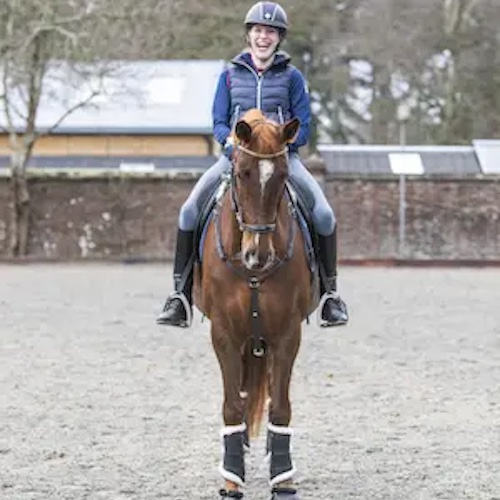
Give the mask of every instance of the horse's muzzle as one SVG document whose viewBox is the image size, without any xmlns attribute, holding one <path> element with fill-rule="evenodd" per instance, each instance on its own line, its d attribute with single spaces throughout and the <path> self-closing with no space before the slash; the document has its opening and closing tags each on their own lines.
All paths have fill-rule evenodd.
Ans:
<svg viewBox="0 0 500 500">
<path fill-rule="evenodd" d="M 274 262 L 276 254 L 270 237 L 263 237 L 259 234 L 244 233 L 242 244 L 242 249 L 241 256 L 243 265 L 249 270 L 254 270 L 254 271 L 266 269 L 268 267 Z"/>
</svg>

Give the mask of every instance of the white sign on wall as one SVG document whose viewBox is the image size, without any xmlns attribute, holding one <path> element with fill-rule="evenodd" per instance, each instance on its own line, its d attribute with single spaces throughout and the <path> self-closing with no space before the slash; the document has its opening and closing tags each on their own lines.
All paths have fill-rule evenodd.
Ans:
<svg viewBox="0 0 500 500">
<path fill-rule="evenodd" d="M 483 174 L 500 174 L 500 140 L 475 140 L 473 143 L 475 151 L 477 157 Z"/>
<path fill-rule="evenodd" d="M 390 168 L 394 174 L 403 175 L 420 175 L 424 174 L 424 169 L 420 154 L 416 153 L 389 153 L 388 157 L 389 157 Z"/>
<path fill-rule="evenodd" d="M 148 162 L 140 163 L 142 162 L 121 162 L 119 166 L 120 171 L 125 172 L 150 173 L 155 171 L 155 164 Z"/>
</svg>

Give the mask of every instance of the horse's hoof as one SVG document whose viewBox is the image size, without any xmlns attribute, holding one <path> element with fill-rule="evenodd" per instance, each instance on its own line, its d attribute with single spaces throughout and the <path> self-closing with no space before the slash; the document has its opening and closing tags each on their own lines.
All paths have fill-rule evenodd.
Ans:
<svg viewBox="0 0 500 500">
<path fill-rule="evenodd" d="M 280 488 L 276 487 L 278 488 L 274 488 L 273 487 L 271 500 L 300 500 L 297 494 L 297 490 L 293 488 Z"/>
<path fill-rule="evenodd" d="M 239 500 L 243 498 L 243 493 L 238 491 L 229 491 L 224 489 L 220 489 L 219 492 L 220 497 L 224 498 L 235 499 Z"/>
</svg>

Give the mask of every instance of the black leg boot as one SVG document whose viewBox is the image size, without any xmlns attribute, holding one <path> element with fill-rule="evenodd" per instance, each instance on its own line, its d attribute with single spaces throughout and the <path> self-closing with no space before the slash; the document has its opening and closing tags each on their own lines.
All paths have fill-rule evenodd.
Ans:
<svg viewBox="0 0 500 500">
<path fill-rule="evenodd" d="M 223 447 L 223 458 L 219 467 L 219 471 L 225 480 L 234 483 L 240 487 L 244 487 L 245 483 L 245 469 L 244 446 L 244 434 L 246 430 L 246 423 L 238 425 L 230 425 L 223 428 L 221 432 Z M 220 492 L 221 496 L 226 496 L 232 498 L 242 498 L 242 496 L 233 496 L 241 492 L 221 490 Z"/>
<path fill-rule="evenodd" d="M 174 263 L 174 280 L 175 292 L 169 296 L 161 313 L 157 319 L 157 324 L 184 327 L 190 327 L 192 316 L 192 309 L 193 263 L 191 257 L 194 250 L 194 235 L 193 231 L 184 231 L 179 229 L 177 234 L 176 251 Z"/>
<path fill-rule="evenodd" d="M 335 229 L 332 235 L 326 236 L 319 235 L 318 241 L 319 245 L 319 255 L 320 265 L 323 269 L 320 280 L 321 284 L 321 298 L 319 306 L 319 311 L 321 315 L 320 325 L 324 327 L 345 325 L 348 321 L 348 314 L 346 305 L 337 292 L 337 238 Z"/>
<path fill-rule="evenodd" d="M 269 423 L 267 434 L 267 453 L 269 458 L 270 474 L 270 483 L 272 487 L 272 495 L 271 500 L 298 500 L 297 491 L 291 484 L 292 478 L 295 474 L 296 470 L 291 457 L 291 439 L 292 429 L 289 427 L 279 426 Z M 283 486 L 288 483 L 290 486 Z"/>
</svg>

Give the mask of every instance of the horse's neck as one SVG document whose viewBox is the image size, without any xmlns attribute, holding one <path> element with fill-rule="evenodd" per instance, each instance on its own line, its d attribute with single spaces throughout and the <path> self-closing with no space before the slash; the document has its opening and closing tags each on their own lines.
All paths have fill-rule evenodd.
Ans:
<svg viewBox="0 0 500 500">
<path fill-rule="evenodd" d="M 285 255 L 288 250 L 290 224 L 293 224 L 288 208 L 288 198 L 284 192 L 279 204 L 278 211 L 276 233 L 274 240 L 274 245 L 278 255 Z"/>
<path fill-rule="evenodd" d="M 221 238 L 224 249 L 229 256 L 233 256 L 240 252 L 241 248 L 241 239 L 242 235 L 239 229 L 237 221 L 233 210 L 229 192 L 227 192 L 222 202 L 221 217 L 220 223 L 221 225 Z"/>
</svg>

